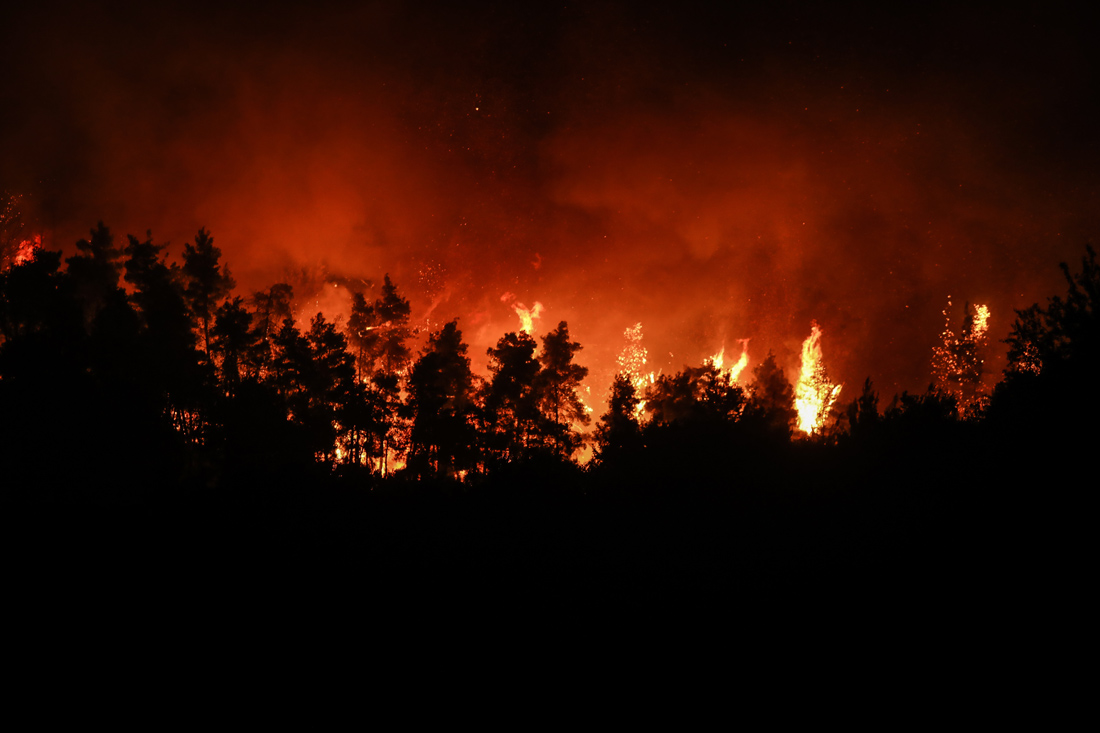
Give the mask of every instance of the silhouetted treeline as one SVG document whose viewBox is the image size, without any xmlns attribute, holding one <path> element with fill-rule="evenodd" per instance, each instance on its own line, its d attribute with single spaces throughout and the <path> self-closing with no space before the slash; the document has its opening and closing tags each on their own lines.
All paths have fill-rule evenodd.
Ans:
<svg viewBox="0 0 1100 733">
<path fill-rule="evenodd" d="M 165 261 L 164 245 L 130 236 L 123 247 L 101 223 L 62 265 L 60 253 L 38 250 L 30 261 L 5 268 L 0 278 L 0 389 L 10 493 L 88 495 L 195 488 L 265 491 L 265 487 L 306 485 L 323 476 L 349 475 L 368 485 L 401 469 L 413 478 L 463 478 L 488 473 L 490 467 L 542 454 L 569 462 L 584 444 L 578 429 L 590 421 L 577 392 L 588 370 L 573 363 L 580 345 L 572 341 L 564 321 L 538 343 L 525 333 L 507 333 L 493 351 L 489 381 L 473 376 L 457 321 L 430 335 L 422 354 L 411 354 L 410 306 L 387 276 L 373 303 L 364 292 L 353 292 L 350 319 L 342 329 L 319 313 L 296 322 L 293 287 L 282 282 L 247 297 L 232 294 L 235 284 L 210 234 L 203 229 L 183 250 L 181 264 Z M 62 444 L 65 460 L 56 460 Z"/>
<path fill-rule="evenodd" d="M 411 353 L 410 306 L 387 276 L 376 299 L 355 291 L 348 323 L 340 328 L 321 313 L 295 321 L 294 289 L 285 283 L 241 297 L 211 235 L 203 229 L 183 248 L 182 263 L 165 261 L 164 245 L 130 236 L 123 247 L 101 223 L 62 265 L 60 253 L 38 249 L 32 259 L 0 273 L 0 401 L 9 493 L 70 495 L 197 488 L 256 491 L 341 477 L 370 488 L 387 476 L 477 482 L 509 465 L 531 462 L 572 464 L 587 442 L 595 455 L 586 469 L 590 479 L 628 492 L 633 484 L 661 486 L 693 476 L 692 484 L 728 475 L 757 480 L 808 447 L 792 439 L 794 389 L 770 356 L 756 368 L 750 385 L 743 388 L 710 364 L 659 377 L 640 389 L 626 374 L 615 378 L 608 409 L 593 429 L 579 390 L 588 371 L 573 359 L 582 346 L 571 340 L 565 321 L 538 341 L 525 333 L 507 333 L 491 350 L 488 380 L 473 374 L 457 320 L 431 335 L 420 354 Z M 1080 275 L 1065 270 L 1069 294 L 1019 312 L 1010 339 L 1009 368 L 985 410 L 963 419 L 951 393 L 896 396 L 883 412 L 869 378 L 861 395 L 813 441 L 838 453 L 857 450 L 923 452 L 1013 433 L 1028 434 L 1031 445 L 1048 445 L 1088 412 L 1088 383 L 1097 362 L 1095 309 L 1098 283 L 1094 251 L 1089 247 Z"/>
</svg>

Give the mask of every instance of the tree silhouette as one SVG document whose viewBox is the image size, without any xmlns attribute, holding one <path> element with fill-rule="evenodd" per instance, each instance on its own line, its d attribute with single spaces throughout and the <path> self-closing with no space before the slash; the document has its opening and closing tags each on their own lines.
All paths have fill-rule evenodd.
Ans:
<svg viewBox="0 0 1100 733">
<path fill-rule="evenodd" d="M 0 272 L 0 286 L 3 296 L 0 300 L 0 334 L 6 347 L 10 343 L 22 344 L 24 339 L 38 339 L 76 343 L 83 330 L 83 319 L 74 319 L 75 296 L 70 281 L 60 270 L 61 253 L 38 249 L 30 260 Z"/>
<path fill-rule="evenodd" d="M 413 335 L 408 323 L 411 310 L 408 301 L 401 297 L 387 273 L 384 279 L 381 296 L 371 305 L 360 291 L 353 294 L 351 314 L 348 323 L 348 340 L 353 350 L 358 382 L 365 387 L 357 413 L 362 419 L 363 439 L 369 439 L 369 444 L 359 441 L 363 449 L 379 462 L 379 471 L 388 473 L 391 453 L 397 454 L 407 441 L 408 425 L 401 411 L 401 393 L 405 382 L 410 353 L 406 341 Z"/>
<path fill-rule="evenodd" d="M 180 281 L 178 268 L 167 266 L 160 258 L 166 245 L 153 243 L 150 234 L 144 242 L 130 235 L 126 249 L 125 280 L 135 288 L 131 299 L 141 316 L 147 338 L 150 354 L 157 368 L 171 368 L 172 363 L 193 360 L 195 351 L 195 338 L 189 313 Z"/>
<path fill-rule="evenodd" d="M 373 304 L 368 304 L 362 292 L 354 292 L 352 298 L 352 307 L 347 329 L 349 343 L 353 350 L 358 378 L 360 382 L 366 381 L 374 368 L 376 345 L 379 340 L 378 328 L 379 324 Z"/>
<path fill-rule="evenodd" d="M 76 244 L 78 254 L 66 260 L 68 276 L 73 280 L 77 297 L 82 301 L 86 324 L 90 325 L 98 312 L 118 287 L 119 276 L 121 271 L 120 259 L 124 250 L 114 246 L 113 236 L 101 220 L 95 229 L 91 231 L 90 239 L 81 239 Z"/>
<path fill-rule="evenodd" d="M 223 389 L 228 394 L 233 394 L 244 376 L 250 372 L 249 365 L 257 362 L 261 346 L 259 333 L 251 328 L 253 316 L 244 306 L 244 299 L 239 296 L 230 301 L 226 301 L 216 311 L 210 347 L 211 352 L 218 362 L 218 369 Z"/>
<path fill-rule="evenodd" d="M 183 257 L 184 261 L 181 270 L 185 285 L 184 294 L 186 301 L 199 324 L 203 339 L 203 351 L 209 354 L 209 328 L 217 305 L 236 285 L 227 268 L 223 268 L 219 263 L 221 252 L 213 243 L 213 238 L 203 227 L 196 236 L 194 244 L 185 244 Z"/>
<path fill-rule="evenodd" d="M 363 293 L 353 293 L 352 310 L 348 324 L 349 340 L 355 352 L 357 370 L 362 381 L 369 381 L 369 376 L 377 372 L 395 372 L 403 370 L 408 364 L 410 353 L 406 343 L 412 334 L 408 324 L 411 309 L 408 301 L 401 296 L 387 274 L 384 278 L 381 296 L 372 304 L 368 304 Z"/>
<path fill-rule="evenodd" d="M 166 245 L 153 243 L 151 233 L 143 242 L 129 235 L 125 255 L 125 280 L 135 288 L 131 299 L 139 314 L 143 325 L 141 333 L 142 366 L 141 373 L 157 381 L 151 388 L 161 392 L 164 408 L 174 424 L 190 442 L 201 443 L 204 424 L 201 415 L 202 406 L 209 404 L 210 373 L 200 362 L 190 311 L 185 300 L 179 268 L 165 264 L 160 257 Z"/>
<path fill-rule="evenodd" d="M 674 375 L 660 375 L 647 390 L 645 409 L 651 416 L 652 422 L 659 425 L 704 421 L 715 423 L 736 421 L 739 417 L 744 404 L 743 393 L 720 371 L 710 363 L 697 368 L 688 367 Z"/>
<path fill-rule="evenodd" d="M 290 419 L 301 426 L 310 443 L 310 450 L 318 459 L 330 467 L 335 464 L 337 445 L 345 428 L 341 423 L 355 395 L 353 358 L 347 351 L 346 338 L 319 313 L 312 319 L 309 331 L 302 335 L 291 319 L 285 319 L 282 326 L 273 339 L 275 353 L 271 369 L 272 381 L 285 401 Z"/>
<path fill-rule="evenodd" d="M 778 439 L 789 440 L 792 427 L 798 416 L 794 406 L 794 388 L 776 362 L 774 354 L 770 353 L 753 371 L 754 380 L 751 386 L 751 394 L 746 416 L 764 433 Z"/>
<path fill-rule="evenodd" d="M 578 393 L 582 382 L 588 373 L 588 368 L 573 363 L 574 355 L 583 348 L 579 343 L 570 341 L 567 323 L 562 320 L 556 329 L 542 338 L 543 348 L 538 358 L 542 368 L 536 378 L 536 391 L 539 408 L 544 419 L 543 431 L 553 452 L 563 459 L 569 459 L 581 446 L 583 439 L 574 429 L 575 425 L 586 426 L 591 421 L 588 412 Z"/>
<path fill-rule="evenodd" d="M 335 451 L 337 439 L 343 429 L 344 416 L 353 395 L 354 375 L 353 358 L 348 354 L 346 338 L 336 329 L 334 324 L 325 320 L 319 312 L 313 319 L 306 340 L 309 346 L 309 363 L 307 389 L 309 396 L 309 423 L 321 447 L 318 452 L 329 466 L 335 461 Z"/>
<path fill-rule="evenodd" d="M 381 297 L 376 301 L 374 308 L 375 316 L 381 325 L 378 357 L 383 371 L 394 372 L 403 369 L 407 364 L 410 357 L 410 352 L 406 343 L 411 334 L 408 324 L 411 308 L 408 301 L 400 296 L 388 273 L 384 278 Z"/>
<path fill-rule="evenodd" d="M 1094 390 L 1084 386 L 1091 384 L 1100 366 L 1100 273 L 1094 248 L 1087 245 L 1080 272 L 1072 275 L 1066 262 L 1060 265 L 1068 286 L 1067 295 L 1050 297 L 1045 308 L 1037 304 L 1016 312 L 1017 318 L 1006 341 L 1009 345 L 1008 362 L 1002 382 L 997 385 L 989 406 L 992 427 L 1015 440 L 1022 436 L 1041 449 L 1070 453 L 1070 447 L 1089 441 L 1092 433 L 1080 429 L 1079 422 L 1096 413 L 1099 401 Z"/>
<path fill-rule="evenodd" d="M 488 349 L 490 377 L 484 401 L 486 414 L 492 430 L 491 451 L 500 460 L 512 460 L 523 456 L 539 442 L 542 414 L 539 408 L 539 396 L 536 383 L 540 370 L 539 361 L 535 358 L 536 342 L 528 333 L 509 332 L 502 336 L 495 348 Z"/>
<path fill-rule="evenodd" d="M 595 458 L 598 463 L 614 462 L 638 450 L 641 446 L 641 426 L 637 417 L 637 408 L 641 401 L 636 392 L 633 381 L 629 376 L 620 372 L 614 378 L 607 412 L 601 416 L 596 429 Z"/>
<path fill-rule="evenodd" d="M 1052 296 L 1045 309 L 1036 304 L 1026 309 L 1016 311 L 1017 318 L 1006 341 L 1009 346 L 1007 373 L 1038 373 L 1055 362 L 1081 357 L 1095 360 L 1100 343 L 1100 268 L 1096 261 L 1096 253 L 1091 245 L 1087 245 L 1080 274 L 1072 275 L 1066 263 L 1059 263 L 1069 288 L 1066 297 Z"/>
<path fill-rule="evenodd" d="M 465 344 L 455 320 L 431 335 L 423 353 L 413 366 L 409 380 L 409 408 L 412 418 L 412 425 L 408 464 L 415 475 L 453 477 L 460 471 L 468 471 L 477 465 L 477 439 L 473 423 L 475 404 L 474 380 Z"/>
<path fill-rule="evenodd" d="M 871 378 L 867 376 L 860 396 L 849 405 L 846 412 L 849 425 L 850 434 L 855 437 L 861 437 L 872 434 L 878 429 L 881 419 L 878 409 L 879 396 L 873 389 Z"/>
<path fill-rule="evenodd" d="M 254 310 L 255 318 L 254 332 L 257 343 L 254 362 L 249 364 L 249 375 L 256 378 L 264 378 L 273 356 L 273 338 L 285 320 L 293 317 L 292 307 L 293 297 L 292 287 L 285 283 L 278 283 L 263 291 L 255 291 L 249 301 Z"/>
</svg>

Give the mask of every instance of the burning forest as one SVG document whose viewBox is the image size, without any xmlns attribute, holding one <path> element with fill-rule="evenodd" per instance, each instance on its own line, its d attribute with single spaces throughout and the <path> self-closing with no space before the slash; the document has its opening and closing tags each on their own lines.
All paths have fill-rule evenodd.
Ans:
<svg viewBox="0 0 1100 733">
<path fill-rule="evenodd" d="M 7 414 L 24 419 L 35 411 L 21 400 L 51 392 L 41 380 L 60 380 L 75 390 L 76 405 L 111 394 L 140 415 L 139 424 L 205 465 L 222 462 L 252 471 L 292 461 L 373 482 L 391 476 L 472 481 L 508 464 L 544 459 L 601 469 L 625 433 L 660 454 L 661 435 L 702 425 L 715 432 L 757 430 L 782 444 L 843 442 L 858 423 L 903 421 L 914 400 L 951 406 L 944 419 L 982 424 L 993 391 L 984 381 L 991 313 L 987 305 L 967 306 L 960 333 L 953 332 L 947 307 L 941 345 L 933 349 L 929 389 L 922 397 L 894 396 L 894 406 L 881 415 L 864 393 L 844 411 L 837 407 L 843 385 L 832 381 L 826 366 L 823 330 L 812 321 L 796 368 L 785 369 L 773 354 L 752 357 L 749 339 L 739 339 L 740 357 L 728 365 L 724 350 L 673 373 L 651 370 L 641 322 L 625 329 L 612 383 L 595 385 L 567 321 L 540 335 L 542 303 L 529 308 L 504 297 L 519 321 L 487 350 L 487 369 L 475 370 L 459 319 L 427 329 L 388 273 L 378 288 L 365 281 L 322 282 L 300 301 L 291 282 L 241 294 L 212 234 L 203 229 L 182 249 L 182 262 L 167 259 L 166 245 L 128 235 L 124 247 L 102 222 L 62 265 L 62 253 L 36 247 L 15 249 L 0 277 L 0 373 Z M 1093 318 L 1097 287 L 1093 252 L 1090 248 L 1081 275 L 1069 275 L 1070 298 L 1052 300 L 1050 308 L 1017 311 L 1007 375 L 1049 373 L 1047 364 L 1071 337 L 1052 335 L 1072 309 L 1078 318 Z M 247 447 L 235 442 L 261 428 L 267 438 Z M 319 310 L 322 296 L 338 315 Z M 1089 325 L 1073 342 L 1090 338 Z M 607 402 L 593 398 L 594 394 L 611 393 Z"/>
<path fill-rule="evenodd" d="M 479 554 L 502 544 L 543 569 L 599 555 L 605 564 L 585 577 L 613 577 L 629 555 L 636 579 L 660 564 L 658 544 L 679 558 L 667 573 L 779 578 L 790 567 L 850 567 L 920 567 L 924 555 L 975 557 L 963 531 L 1050 482 L 1052 456 L 1077 456 L 1096 439 L 1079 421 L 1093 411 L 1100 280 L 1090 239 L 1100 230 L 1095 44 L 1083 22 L 1044 11 L 1025 16 L 960 8 L 684 7 L 596 2 L 577 7 L 322 2 L 308 8 L 274 1 L 262 11 L 199 5 L 15 8 L 0 63 L 0 277 L 0 480 L 9 505 L 210 506 L 268 507 L 324 548 L 329 527 L 339 547 L 366 547 L 351 526 L 375 508 L 404 531 L 377 519 L 378 558 L 408 551 L 400 530 L 440 551 L 423 567 L 449 567 L 452 546 L 511 575 L 524 574 Z M 929 525 L 952 540 L 933 550 Z M 286 507 L 310 507 L 311 527 Z"/>
</svg>

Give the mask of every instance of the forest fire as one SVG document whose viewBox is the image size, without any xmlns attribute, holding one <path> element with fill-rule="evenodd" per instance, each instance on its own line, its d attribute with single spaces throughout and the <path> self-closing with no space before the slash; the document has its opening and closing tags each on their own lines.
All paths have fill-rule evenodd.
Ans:
<svg viewBox="0 0 1100 733">
<path fill-rule="evenodd" d="M 841 391 L 841 385 L 830 382 L 823 363 L 820 341 L 822 333 L 817 323 L 813 322 L 811 326 L 811 335 L 803 342 L 801 354 L 801 368 L 799 378 L 795 388 L 795 405 L 798 415 L 798 429 L 809 435 L 819 432 L 823 427 L 830 411 Z"/>
<path fill-rule="evenodd" d="M 560 637 L 583 652 L 644 629 L 646 669 L 701 669 L 726 646 L 821 636 L 927 645 L 938 663 L 967 658 L 948 685 L 1030 689 L 1029 669 L 1060 669 L 1057 652 L 1088 638 L 1062 617 L 1087 615 L 1088 501 L 1100 361 L 1100 265 L 1091 246 L 1100 231 L 1100 52 L 1082 11 L 1043 3 L 1024 11 L 964 3 L 404 3 L 57 3 L 6 4 L 0 82 L 0 510 L 8 606 L 45 622 L 19 636 L 79 648 L 82 636 L 147 641 L 142 627 L 196 629 L 213 649 L 230 648 L 201 627 L 236 631 L 223 609 L 243 608 L 250 627 L 276 627 L 277 654 L 321 629 L 339 645 L 444 638 Z M 903 647 L 892 666 L 916 669 Z"/>
</svg>

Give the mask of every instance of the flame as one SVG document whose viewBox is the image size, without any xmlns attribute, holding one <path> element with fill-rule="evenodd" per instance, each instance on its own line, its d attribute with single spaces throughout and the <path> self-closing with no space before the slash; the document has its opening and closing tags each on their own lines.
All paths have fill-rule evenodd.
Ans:
<svg viewBox="0 0 1100 733">
<path fill-rule="evenodd" d="M 33 259 L 35 251 L 42 247 L 42 238 L 40 234 L 35 234 L 31 238 L 23 240 L 17 245 L 14 256 L 12 261 L 14 265 L 20 265 Z"/>
<path fill-rule="evenodd" d="M 724 344 L 720 352 L 705 360 L 705 363 L 711 365 L 721 373 L 728 377 L 731 382 L 737 382 L 740 374 L 748 364 L 748 359 L 747 348 L 749 339 L 740 339 L 739 341 L 742 345 L 742 352 L 737 362 L 724 369 Z"/>
<path fill-rule="evenodd" d="M 988 322 L 990 315 L 990 311 L 987 305 L 975 305 L 976 312 L 973 321 L 971 332 L 972 340 L 977 342 L 984 338 L 988 328 Z"/>
<path fill-rule="evenodd" d="M 807 434 L 812 434 L 820 431 L 841 390 L 841 385 L 835 385 L 830 383 L 822 361 L 822 351 L 820 345 L 821 330 L 815 322 L 811 323 L 811 334 L 804 342 L 802 347 L 800 376 L 795 391 L 795 404 L 799 419 L 798 428 Z"/>
<path fill-rule="evenodd" d="M 655 383 L 658 373 L 652 371 L 646 372 L 645 367 L 647 361 L 648 351 L 641 345 L 642 335 L 642 325 L 640 322 L 624 330 L 624 337 L 626 342 L 617 359 L 619 372 L 627 377 L 634 386 L 636 394 L 641 397 L 647 387 Z M 641 421 L 644 417 L 645 400 L 640 400 L 635 410 L 635 417 Z"/>
<path fill-rule="evenodd" d="M 946 308 L 942 312 L 946 321 L 941 335 L 942 345 L 933 348 L 932 374 L 936 388 L 955 397 L 960 415 L 981 406 L 988 396 L 982 382 L 984 367 L 984 353 L 988 343 L 987 334 L 991 313 L 988 306 L 980 304 L 973 305 L 974 313 L 965 319 L 961 333 L 956 335 L 951 328 L 949 310 L 953 304 L 949 295 Z"/>
<path fill-rule="evenodd" d="M 541 303 L 536 301 L 532 309 L 528 309 L 521 303 L 517 303 L 512 306 L 516 313 L 520 317 L 521 330 L 529 335 L 533 335 L 535 321 L 540 320 L 543 307 Z"/>
</svg>

